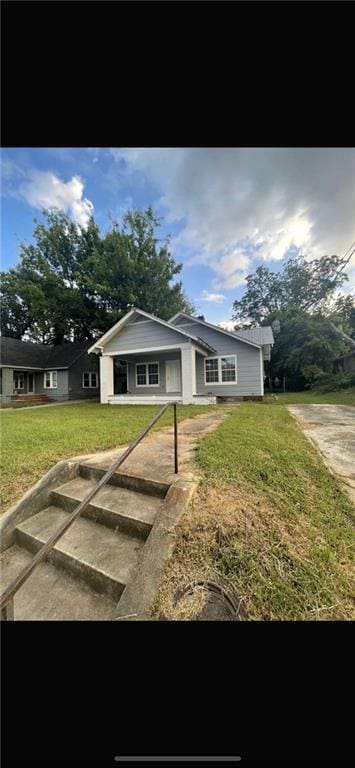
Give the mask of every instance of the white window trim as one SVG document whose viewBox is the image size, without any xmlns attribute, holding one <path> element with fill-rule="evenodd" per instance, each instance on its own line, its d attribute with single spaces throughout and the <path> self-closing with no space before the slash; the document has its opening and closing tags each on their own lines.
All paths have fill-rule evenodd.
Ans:
<svg viewBox="0 0 355 768">
<path fill-rule="evenodd" d="M 98 373 L 94 371 L 84 371 L 82 374 L 82 388 L 85 389 L 89 389 L 93 388 L 94 389 L 98 389 Z M 87 386 L 84 385 L 84 377 L 85 375 L 89 375 L 89 385 Z M 95 375 L 96 377 L 96 385 L 92 385 L 92 376 Z"/>
<path fill-rule="evenodd" d="M 233 354 L 225 354 L 218 356 L 213 356 L 204 358 L 204 382 L 205 386 L 220 386 L 237 385 L 237 355 Z M 227 358 L 234 358 L 235 362 L 235 381 L 222 381 L 222 367 L 221 360 Z M 208 382 L 206 379 L 206 360 L 212 360 L 217 358 L 218 362 L 218 381 L 214 382 Z"/>
<path fill-rule="evenodd" d="M 58 372 L 55 370 L 51 371 L 45 371 L 44 374 L 44 388 L 47 389 L 56 389 L 58 385 Z M 46 383 L 46 377 L 48 373 L 50 377 L 50 382 L 49 387 Z M 54 386 L 53 383 L 53 374 L 56 374 L 56 383 Z"/>
<path fill-rule="evenodd" d="M 14 372 L 13 381 L 13 389 L 18 390 L 24 390 L 25 386 L 24 379 L 24 373 L 23 371 L 19 371 L 16 375 Z M 18 382 L 22 381 L 22 386 L 15 386 L 15 375 L 17 376 Z"/>
<path fill-rule="evenodd" d="M 136 387 L 144 387 L 155 388 L 160 386 L 160 370 L 159 361 L 149 361 L 147 362 L 143 361 L 135 364 L 135 383 Z M 158 366 L 158 383 L 156 384 L 149 384 L 148 367 L 149 364 L 154 364 Z M 145 365 L 146 369 L 146 384 L 138 384 L 137 379 L 137 367 L 138 365 L 143 366 L 141 365 Z"/>
</svg>

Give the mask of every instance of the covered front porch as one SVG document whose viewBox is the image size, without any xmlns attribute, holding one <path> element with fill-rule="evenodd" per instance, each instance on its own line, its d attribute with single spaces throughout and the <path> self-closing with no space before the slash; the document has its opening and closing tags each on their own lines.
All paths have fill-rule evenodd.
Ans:
<svg viewBox="0 0 355 768">
<path fill-rule="evenodd" d="M 31 370 L 23 368 L 14 368 L 6 366 L 1 369 L 0 376 L 1 381 L 0 388 L 0 394 L 1 402 L 8 403 L 14 400 L 32 400 L 42 396 L 38 394 L 38 376 L 40 375 L 36 369 Z"/>
<path fill-rule="evenodd" d="M 177 402 L 183 404 L 207 404 L 216 402 L 216 397 L 203 395 L 199 396 L 196 390 L 196 355 L 204 354 L 192 344 L 185 343 L 175 347 L 159 347 L 145 351 L 141 350 L 134 353 L 128 353 L 124 351 L 111 354 L 103 354 L 100 359 L 101 402 L 112 404 L 164 404 L 170 402 Z"/>
</svg>

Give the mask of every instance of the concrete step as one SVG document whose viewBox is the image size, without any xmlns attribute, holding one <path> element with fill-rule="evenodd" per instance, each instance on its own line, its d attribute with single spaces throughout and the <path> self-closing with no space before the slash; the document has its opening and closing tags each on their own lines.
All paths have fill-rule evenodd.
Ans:
<svg viewBox="0 0 355 768">
<path fill-rule="evenodd" d="M 117 486 L 141 493 L 164 498 L 171 485 L 166 482 L 159 482 L 155 480 L 134 475 L 127 474 L 118 470 L 111 478 L 108 484 Z M 105 468 L 89 464 L 80 464 L 79 468 L 80 476 L 87 479 L 93 479 L 96 481 L 102 477 L 109 467 L 109 462 Z"/>
<path fill-rule="evenodd" d="M 117 601 L 109 597 L 95 592 L 81 581 L 58 569 L 47 562 L 42 562 L 16 594 L 14 600 L 14 620 L 33 621 L 111 621 Z M 13 545 L 0 555 L 1 592 L 30 561 L 33 555 L 23 548 Z"/>
<path fill-rule="evenodd" d="M 111 530 L 102 525 L 98 525 L 88 519 L 78 518 L 50 552 L 47 561 L 70 573 L 89 585 L 96 591 L 107 595 L 118 601 L 123 590 L 136 566 L 140 550 L 143 546 L 143 541 L 136 537 L 128 536 L 121 532 Z M 37 552 L 40 548 L 67 518 L 67 513 L 61 509 L 53 506 L 45 509 L 17 526 L 15 532 L 15 543 L 26 548 L 33 553 Z"/>
<path fill-rule="evenodd" d="M 150 496 L 123 488 L 107 484 L 97 494 L 83 513 L 83 517 L 86 517 L 110 528 L 145 539 L 149 535 L 155 516 L 162 503 L 162 498 Z M 51 491 L 51 502 L 68 512 L 73 511 L 95 485 L 96 479 L 89 480 L 81 477 L 77 477 Z"/>
</svg>

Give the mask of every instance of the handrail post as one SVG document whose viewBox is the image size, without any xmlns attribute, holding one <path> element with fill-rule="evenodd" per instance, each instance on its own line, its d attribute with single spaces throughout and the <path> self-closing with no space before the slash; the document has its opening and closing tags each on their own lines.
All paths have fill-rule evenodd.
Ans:
<svg viewBox="0 0 355 768">
<path fill-rule="evenodd" d="M 173 404 L 174 412 L 174 468 L 175 474 L 178 474 L 178 444 L 177 423 L 177 404 L 175 403 Z"/>
<path fill-rule="evenodd" d="M 1 613 L 1 621 L 13 621 L 14 619 L 14 600 L 15 599 L 11 598 L 6 605 L 2 608 Z"/>
</svg>

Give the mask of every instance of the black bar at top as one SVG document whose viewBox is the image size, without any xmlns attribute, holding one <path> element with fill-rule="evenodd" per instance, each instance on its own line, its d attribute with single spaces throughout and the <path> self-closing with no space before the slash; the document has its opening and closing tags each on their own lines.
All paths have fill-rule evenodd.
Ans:
<svg viewBox="0 0 355 768">
<path fill-rule="evenodd" d="M 241 761 L 241 756 L 162 756 L 115 756 L 115 761 L 122 762 L 234 762 Z"/>
</svg>

